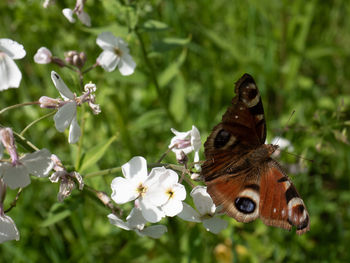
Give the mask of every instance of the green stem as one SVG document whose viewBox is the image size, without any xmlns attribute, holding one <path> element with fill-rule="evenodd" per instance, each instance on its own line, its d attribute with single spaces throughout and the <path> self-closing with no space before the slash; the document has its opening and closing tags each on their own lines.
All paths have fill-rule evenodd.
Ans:
<svg viewBox="0 0 350 263">
<path fill-rule="evenodd" d="M 36 120 L 35 120 L 25 127 L 20 134 L 22 137 L 24 133 L 32 126 L 42 120 L 55 114 L 58 111 L 54 111 L 52 112 L 51 112 L 43 116 Z"/>
<path fill-rule="evenodd" d="M 141 35 L 138 31 L 139 30 L 135 29 L 136 36 L 138 37 L 141 47 L 143 55 L 145 62 L 149 69 L 152 80 L 156 89 L 156 91 L 160 100 L 159 100 L 163 108 L 165 109 L 166 113 L 171 121 L 172 123 L 176 124 L 176 122 L 169 109 L 167 104 L 165 102 L 164 97 L 163 95 L 157 79 L 154 67 L 148 57 L 144 42 Z"/>
<path fill-rule="evenodd" d="M 0 115 L 1 114 L 7 111 L 8 110 L 18 108 L 24 106 L 32 105 L 37 104 L 41 104 L 37 101 L 33 102 L 30 102 L 18 104 L 12 105 L 8 107 L 4 108 L 0 111 Z"/>
</svg>

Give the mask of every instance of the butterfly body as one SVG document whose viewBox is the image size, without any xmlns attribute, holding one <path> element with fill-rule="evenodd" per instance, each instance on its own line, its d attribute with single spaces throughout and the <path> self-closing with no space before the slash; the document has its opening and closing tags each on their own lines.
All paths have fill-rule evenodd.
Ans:
<svg viewBox="0 0 350 263">
<path fill-rule="evenodd" d="M 207 190 L 216 205 L 221 205 L 225 213 L 240 222 L 250 222 L 260 217 L 265 224 L 289 229 L 296 225 L 298 235 L 309 231 L 309 216 L 303 201 L 300 197 L 293 184 L 277 162 L 270 157 L 278 147 L 277 145 L 265 144 L 266 134 L 266 127 L 263 107 L 259 92 L 253 78 L 245 73 L 236 84 L 235 91 L 237 95 L 233 99 L 231 105 L 222 117 L 222 122 L 215 126 L 204 145 L 206 160 L 202 167 L 202 174 L 207 185 Z"/>
</svg>

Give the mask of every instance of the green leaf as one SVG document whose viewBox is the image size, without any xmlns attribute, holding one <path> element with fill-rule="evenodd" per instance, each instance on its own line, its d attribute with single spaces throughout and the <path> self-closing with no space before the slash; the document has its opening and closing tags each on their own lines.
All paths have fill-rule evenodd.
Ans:
<svg viewBox="0 0 350 263">
<path fill-rule="evenodd" d="M 187 49 L 184 49 L 177 60 L 171 64 L 160 74 L 159 79 L 159 85 L 162 87 L 166 86 L 179 72 L 180 67 L 181 67 L 185 60 L 187 55 Z"/>
<path fill-rule="evenodd" d="M 87 152 L 86 153 L 82 162 L 81 168 L 79 170 L 81 173 L 87 169 L 88 168 L 95 164 L 101 159 L 108 148 L 111 144 L 116 138 L 116 136 L 114 136 L 109 139 L 104 141 L 92 148 Z"/>
<path fill-rule="evenodd" d="M 63 220 L 71 215 L 71 211 L 69 210 L 65 210 L 55 214 L 50 214 L 48 218 L 42 222 L 41 227 L 47 227 L 56 223 Z"/>
<path fill-rule="evenodd" d="M 186 93 L 185 82 L 182 76 L 180 75 L 181 76 L 177 77 L 174 85 L 172 91 L 170 99 L 170 105 L 169 107 L 172 114 L 177 122 L 178 122 L 182 121 L 185 115 L 187 110 L 186 99 Z"/>
<path fill-rule="evenodd" d="M 162 52 L 168 51 L 175 48 L 183 46 L 185 46 L 190 43 L 191 39 L 191 36 L 187 37 L 189 38 L 165 38 L 161 40 L 154 43 L 153 44 L 153 48 L 155 51 Z"/>
<path fill-rule="evenodd" d="M 168 29 L 169 28 L 168 25 L 163 22 L 155 20 L 148 20 L 140 27 L 145 31 L 163 31 Z"/>
</svg>

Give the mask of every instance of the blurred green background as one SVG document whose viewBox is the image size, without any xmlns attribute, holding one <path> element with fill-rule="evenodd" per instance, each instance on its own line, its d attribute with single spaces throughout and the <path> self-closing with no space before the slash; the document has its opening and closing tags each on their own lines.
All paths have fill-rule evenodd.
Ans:
<svg viewBox="0 0 350 263">
<path fill-rule="evenodd" d="M 287 167 L 298 166 L 299 173 L 290 175 L 308 208 L 311 220 L 311 231 L 302 236 L 280 229 L 265 226 L 260 220 L 245 225 L 227 217 L 230 226 L 217 236 L 207 232 L 201 225 L 184 222 L 177 218 L 166 219 L 163 223 L 168 226 L 168 233 L 158 240 L 138 236 L 110 225 L 106 217 L 109 211 L 87 192 L 74 191 L 72 196 L 59 205 L 56 200 L 58 186 L 45 179 L 32 179 L 32 184 L 25 188 L 15 208 L 8 214 L 15 221 L 21 236 L 20 242 L 10 241 L 0 245 L 0 262 L 349 262 L 350 228 L 350 156 L 348 136 L 350 121 L 350 68 L 347 64 L 350 57 L 350 2 L 345 0 L 323 1 L 284 0 L 214 1 L 165 0 L 135 1 L 87 0 L 85 11 L 91 15 L 92 28 L 84 27 L 79 21 L 71 25 L 60 12 L 65 7 L 74 8 L 75 1 L 57 1 L 46 9 L 42 7 L 43 1 L 25 1 L 5 0 L 0 2 L 0 38 L 10 38 L 24 45 L 27 54 L 24 59 L 15 61 L 24 75 L 20 87 L 1 92 L 0 109 L 19 103 L 38 100 L 41 95 L 59 97 L 49 76 L 52 69 L 58 72 L 72 90 L 79 93 L 79 79 L 70 70 L 53 65 L 37 65 L 32 58 L 39 47 L 45 46 L 62 59 L 65 51 L 74 50 L 87 52 L 88 65 L 93 64 L 101 51 L 95 41 L 99 32 L 110 31 L 126 40 L 137 65 L 135 73 L 128 77 L 121 76 L 118 70 L 108 73 L 99 68 L 88 73 L 84 78 L 84 83 L 91 81 L 97 84 L 97 100 L 102 110 L 101 115 L 93 116 L 87 107 L 78 112 L 85 130 L 81 150 L 67 143 L 67 135 L 56 131 L 52 117 L 42 120 L 27 131 L 24 136 L 39 148 L 45 147 L 60 157 L 65 166 L 84 175 L 101 170 L 120 166 L 136 155 L 144 156 L 150 164 L 155 162 L 166 150 L 172 136 L 170 127 L 186 132 L 194 124 L 200 129 L 203 143 L 211 130 L 219 121 L 234 95 L 234 83 L 245 71 L 255 77 L 263 99 L 268 129 L 268 141 L 279 134 L 292 142 L 295 154 L 315 161 L 310 162 L 283 153 L 279 161 Z M 0 125 L 9 126 L 19 133 L 31 122 L 51 111 L 35 106 L 29 106 L 6 112 L 0 116 Z M 86 178 L 85 182 L 96 189 L 111 193 L 109 182 L 120 173 Z M 9 206 L 17 192 L 9 190 L 4 208 Z M 172 153 L 164 161 L 176 163 Z M 97 151 L 104 154 L 99 158 L 91 159 Z M 294 109 L 296 114 L 286 123 Z"/>
</svg>

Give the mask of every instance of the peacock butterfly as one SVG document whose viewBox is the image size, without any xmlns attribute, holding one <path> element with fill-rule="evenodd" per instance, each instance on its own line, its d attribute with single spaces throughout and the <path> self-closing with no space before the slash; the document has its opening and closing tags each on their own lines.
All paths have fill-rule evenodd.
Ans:
<svg viewBox="0 0 350 263">
<path fill-rule="evenodd" d="M 223 212 L 241 222 L 250 222 L 260 217 L 266 225 L 284 228 L 289 230 L 295 225 L 297 234 L 302 234 L 308 231 L 310 227 L 309 215 L 303 201 L 291 181 L 278 163 L 270 156 L 279 146 L 265 143 L 266 135 L 266 127 L 263 106 L 259 91 L 252 76 L 244 74 L 235 85 L 236 96 L 232 99 L 232 104 L 224 114 L 220 123 L 214 127 L 205 144 L 205 159 L 201 173 L 205 180 L 208 192 L 217 206 L 221 204 Z"/>
</svg>

